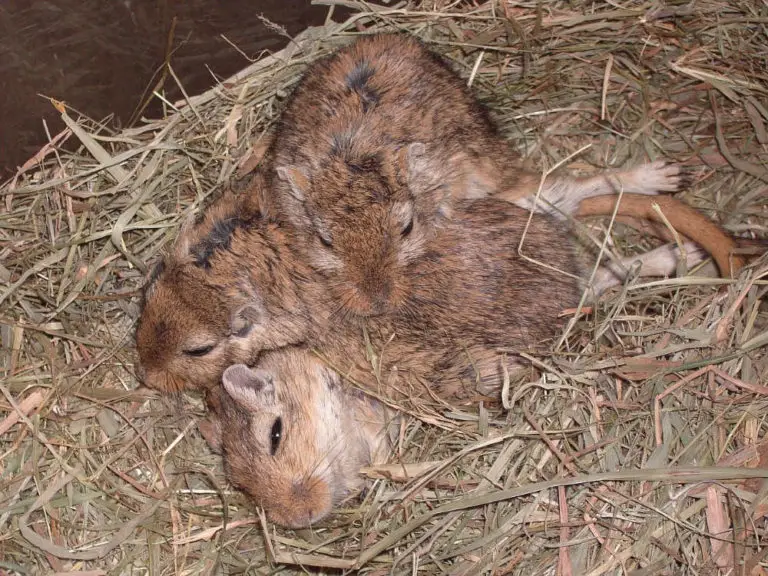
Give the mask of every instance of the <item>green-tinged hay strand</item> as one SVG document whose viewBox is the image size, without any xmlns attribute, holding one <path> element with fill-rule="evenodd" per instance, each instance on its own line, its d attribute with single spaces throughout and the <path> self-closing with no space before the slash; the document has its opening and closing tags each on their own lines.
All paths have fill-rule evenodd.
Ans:
<svg viewBox="0 0 768 576">
<path fill-rule="evenodd" d="M 764 477 L 768 477 L 768 310 L 764 302 L 768 259 L 758 259 L 735 280 L 716 279 L 711 263 L 675 280 L 631 281 L 604 297 L 594 310 L 578 312 L 551 354 L 530 358 L 532 371 L 511 381 L 503 402 L 448 406 L 427 398 L 409 412 L 391 465 L 367 472 L 375 479 L 363 497 L 348 501 L 327 524 L 297 533 L 272 526 L 225 482 L 219 457 L 208 448 L 196 425 L 205 416 L 201 399 L 187 395 L 166 400 L 136 386 L 133 333 L 144 275 L 153 261 L 171 245 L 181 223 L 222 190 L 271 128 L 295 82 L 309 62 L 361 34 L 397 30 L 416 34 L 447 58 L 492 110 L 503 132 L 537 169 L 546 170 L 565 160 L 568 170 L 587 171 L 664 158 L 685 165 L 691 185 L 678 195 L 740 237 L 765 240 L 768 229 L 768 9 L 756 2 L 704 0 L 693 4 L 637 2 L 402 3 L 385 6 L 336 1 L 354 11 L 346 21 L 309 29 L 292 40 L 283 51 L 258 61 L 209 92 L 166 105 L 168 117 L 119 132 L 65 110 L 67 129 L 0 188 L 0 519 L 0 572 L 117 574 L 328 573 L 358 569 L 365 574 L 511 574 L 537 575 L 690 574 L 762 574 L 767 533 Z M 652 240 L 617 224 L 607 247 L 621 255 L 649 248 Z M 64 140 L 80 144 L 76 154 L 59 147 Z M 600 239 L 607 221 L 599 221 L 590 232 Z"/>
</svg>

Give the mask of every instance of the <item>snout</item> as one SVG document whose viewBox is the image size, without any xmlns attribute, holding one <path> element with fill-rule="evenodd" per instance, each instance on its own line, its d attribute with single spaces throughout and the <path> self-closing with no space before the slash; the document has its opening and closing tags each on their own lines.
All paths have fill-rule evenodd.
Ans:
<svg viewBox="0 0 768 576">
<path fill-rule="evenodd" d="M 308 479 L 294 482 L 280 501 L 271 503 L 262 502 L 268 517 L 271 521 L 282 526 L 295 529 L 308 527 L 319 522 L 330 514 L 333 508 L 333 500 L 331 490 L 326 481 L 316 477 L 311 477 Z"/>
<path fill-rule="evenodd" d="M 176 375 L 164 370 L 147 368 L 140 365 L 137 368 L 137 374 L 144 386 L 165 393 L 173 393 L 180 392 L 187 387 L 184 380 Z"/>
<path fill-rule="evenodd" d="M 401 283 L 396 276 L 400 273 L 392 262 L 379 260 L 372 262 L 361 263 L 359 275 L 353 277 L 348 291 L 342 299 L 347 309 L 363 317 L 380 315 L 396 309 L 400 303 L 402 290 L 400 288 Z"/>
<path fill-rule="evenodd" d="M 389 307 L 392 290 L 392 283 L 391 279 L 383 277 L 378 274 L 373 274 L 366 277 L 359 290 L 360 294 L 360 299 L 365 303 L 364 308 L 367 308 L 370 314 L 374 315 L 384 313 Z"/>
</svg>

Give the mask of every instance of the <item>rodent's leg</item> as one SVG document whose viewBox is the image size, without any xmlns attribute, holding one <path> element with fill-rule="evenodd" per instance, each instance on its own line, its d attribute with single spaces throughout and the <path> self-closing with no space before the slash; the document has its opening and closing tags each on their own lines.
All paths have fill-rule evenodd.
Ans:
<svg viewBox="0 0 768 576">
<path fill-rule="evenodd" d="M 636 275 L 641 277 L 658 276 L 669 276 L 675 274 L 681 253 L 681 249 L 676 244 L 667 244 L 640 255 L 621 258 L 617 261 L 609 261 L 600 266 L 595 275 L 592 286 L 592 291 L 596 298 L 609 288 L 621 284 L 628 275 L 631 268 L 638 263 L 640 267 Z M 690 268 L 703 261 L 709 255 L 694 242 L 684 242 L 682 248 L 686 258 L 686 266 Z"/>
<path fill-rule="evenodd" d="M 455 365 L 448 373 L 456 376 L 457 385 L 463 392 L 457 396 L 464 395 L 466 398 L 466 391 L 473 391 L 483 395 L 498 398 L 502 390 L 505 374 L 510 375 L 522 366 L 517 358 L 512 354 L 503 354 L 492 348 L 473 346 L 466 350 L 466 354 L 460 354 Z M 450 384 L 444 392 L 451 393 Z M 449 377 L 445 380 L 453 380 Z"/>
<path fill-rule="evenodd" d="M 499 197 L 508 200 L 525 209 L 551 214 L 560 219 L 565 219 L 575 213 L 584 199 L 596 196 L 623 193 L 654 195 L 662 191 L 675 191 L 680 183 L 680 170 L 678 166 L 658 161 L 627 169 L 603 171 L 593 176 L 578 178 L 567 175 L 551 175 L 544 180 L 538 202 L 535 201 L 539 182 L 532 183 L 532 178 L 523 175 L 521 183 L 530 190 L 522 199 L 519 188 L 505 198 L 505 192 L 500 192 Z"/>
</svg>

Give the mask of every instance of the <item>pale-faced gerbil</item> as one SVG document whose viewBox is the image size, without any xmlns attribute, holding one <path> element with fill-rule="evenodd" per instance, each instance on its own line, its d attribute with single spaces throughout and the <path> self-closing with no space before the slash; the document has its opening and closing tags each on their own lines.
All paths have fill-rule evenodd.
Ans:
<svg viewBox="0 0 768 576">
<path fill-rule="evenodd" d="M 454 216 L 455 201 L 495 196 L 529 207 L 528 198 L 539 188 L 539 175 L 522 170 L 516 157 L 464 82 L 437 56 L 412 37 L 398 35 L 368 36 L 312 64 L 294 93 L 279 122 L 273 147 L 275 195 L 272 210 L 295 227 L 309 263 L 323 275 L 340 304 L 349 312 L 365 317 L 393 311 L 406 300 L 399 281 L 407 268 L 425 255 L 424 245 Z M 646 193 L 677 189 L 678 169 L 653 163 L 633 173 L 615 172 L 615 178 L 578 179 L 554 176 L 543 183 L 541 211 L 571 213 L 583 198 L 617 191 L 615 182 L 627 192 Z"/>
<path fill-rule="evenodd" d="M 341 501 L 355 493 L 362 485 L 360 468 L 386 462 L 397 428 L 397 414 L 352 387 L 314 355 L 304 349 L 291 348 L 264 353 L 254 369 L 240 364 L 228 367 L 222 376 L 223 386 L 215 391 L 214 416 L 209 420 L 208 439 L 222 454 L 227 475 L 231 483 L 242 490 L 265 511 L 271 521 L 290 528 L 302 528 L 317 524 L 333 511 Z M 466 371 L 471 362 L 462 353 L 472 356 L 472 372 L 483 378 L 493 374 L 499 363 L 499 357 L 490 345 L 470 345 L 465 351 L 451 350 L 435 338 L 435 329 L 428 329 L 421 349 L 412 340 L 405 348 L 396 336 L 394 349 L 387 350 L 388 355 L 407 353 L 413 355 L 388 363 L 405 367 L 434 361 L 431 349 L 443 348 L 445 364 L 443 368 L 445 380 L 453 380 L 452 395 L 461 395 L 458 375 Z M 324 350 L 337 362 L 361 355 L 363 347 L 361 343 L 341 337 Z M 486 319 L 500 310 L 486 310 L 481 326 L 488 327 Z M 448 389 L 444 382 L 434 390 L 445 398 Z M 673 266 L 677 263 L 673 257 L 667 265 Z M 464 379 L 472 383 L 474 374 Z M 488 341 L 499 341 L 492 334 Z M 386 368 L 381 376 L 387 380 Z M 404 387 L 398 393 L 408 393 Z"/>
<path fill-rule="evenodd" d="M 228 367 L 222 377 L 223 384 L 216 407 L 216 424 L 227 475 L 232 484 L 248 493 L 257 504 L 263 507 L 271 520 L 284 526 L 298 528 L 316 523 L 361 485 L 359 468 L 387 460 L 390 447 L 390 430 L 396 429 L 395 415 L 379 402 L 341 384 L 340 377 L 309 352 L 298 349 L 265 353 L 256 369 L 239 364 Z"/>
</svg>

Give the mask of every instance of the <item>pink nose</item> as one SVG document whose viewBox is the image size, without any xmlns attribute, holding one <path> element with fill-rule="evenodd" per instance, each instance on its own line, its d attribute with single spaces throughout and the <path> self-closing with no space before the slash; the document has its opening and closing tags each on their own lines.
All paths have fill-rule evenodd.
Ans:
<svg viewBox="0 0 768 576">
<path fill-rule="evenodd" d="M 268 507 L 267 513 L 272 521 L 283 526 L 291 528 L 302 528 L 311 526 L 326 517 L 332 510 L 333 505 L 331 493 L 327 482 L 316 477 L 312 477 L 306 480 L 294 482 L 284 501 L 275 503 L 274 507 Z"/>
</svg>

